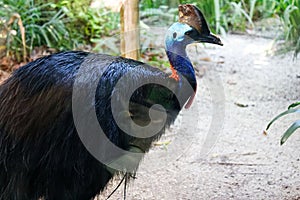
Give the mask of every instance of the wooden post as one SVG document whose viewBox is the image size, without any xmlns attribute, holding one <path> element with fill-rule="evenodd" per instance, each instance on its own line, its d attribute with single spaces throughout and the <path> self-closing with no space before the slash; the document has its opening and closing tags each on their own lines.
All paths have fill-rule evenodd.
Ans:
<svg viewBox="0 0 300 200">
<path fill-rule="evenodd" d="M 137 60 L 139 59 L 140 40 L 139 19 L 139 0 L 124 0 L 121 9 L 121 15 L 120 13 L 121 19 L 121 53 L 123 57 L 130 58 Z"/>
</svg>

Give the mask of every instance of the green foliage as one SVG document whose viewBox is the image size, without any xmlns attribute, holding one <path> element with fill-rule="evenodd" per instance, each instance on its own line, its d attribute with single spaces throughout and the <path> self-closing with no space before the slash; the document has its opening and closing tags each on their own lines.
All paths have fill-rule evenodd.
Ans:
<svg viewBox="0 0 300 200">
<path fill-rule="evenodd" d="M 149 9 L 158 8 L 162 5 L 169 5 L 170 1 L 171 0 L 141 0 L 140 3 L 140 9 L 142 10 Z M 176 1 L 175 3 L 177 3 Z"/>
<path fill-rule="evenodd" d="M 97 8 L 97 9 L 89 7 L 91 0 L 87 0 L 79 1 L 80 0 L 73 1 L 61 0 L 57 5 L 58 7 L 63 9 L 66 15 L 68 20 L 66 24 L 67 27 L 70 32 L 73 32 L 75 38 L 80 38 L 80 41 L 84 42 L 86 40 L 88 44 L 92 41 L 90 40 L 100 38 L 105 35 L 105 36 L 113 34 L 112 30 L 116 30 L 118 27 L 120 22 L 120 18 L 119 13 L 114 13 L 109 10 L 105 8 Z"/>
<path fill-rule="evenodd" d="M 266 130 L 268 130 L 272 124 L 280 118 L 288 114 L 295 113 L 300 113 L 300 108 L 296 108 L 300 105 L 300 102 L 297 102 L 292 104 L 287 108 L 289 109 L 283 112 L 278 115 L 273 119 L 271 121 L 267 126 Z M 280 145 L 284 144 L 289 137 L 300 127 L 300 120 L 297 120 L 286 130 L 281 138 Z"/>
<path fill-rule="evenodd" d="M 282 19 L 284 23 L 284 27 L 285 37 L 286 40 L 291 42 L 292 45 L 289 46 L 291 49 L 295 51 L 295 55 L 297 55 L 300 51 L 300 0 L 294 1 L 296 0 L 290 0 L 284 11 L 284 15 L 283 15 Z"/>
<path fill-rule="evenodd" d="M 104 8 L 94 9 L 89 7 L 91 0 L 76 0 L 72 1 L 64 0 L 51 0 L 46 3 L 41 0 L 0 0 L 0 29 L 7 31 L 6 48 L 7 54 L 15 58 L 20 61 L 24 53 L 20 30 L 16 19 L 9 27 L 5 26 L 13 14 L 20 14 L 26 33 L 25 35 L 27 55 L 37 46 L 46 46 L 57 50 L 70 49 L 75 49 L 82 45 L 90 45 L 96 42 L 101 43 L 101 38 L 118 33 L 119 23 L 120 20 L 119 13 L 114 13 Z M 284 33 L 284 37 L 288 42 L 288 48 L 295 50 L 296 55 L 300 50 L 300 0 L 244 0 L 240 1 L 236 0 L 203 0 L 199 1 L 189 0 L 141 0 L 140 4 L 141 14 L 141 19 L 147 24 L 166 26 L 177 19 L 177 5 L 180 3 L 194 3 L 202 10 L 213 32 L 224 34 L 228 31 L 244 31 L 255 26 L 253 21 L 271 17 L 278 16 L 282 19 Z M 96 49 L 99 49 L 101 45 L 97 44 Z M 112 50 L 116 52 L 116 44 Z"/>
<path fill-rule="evenodd" d="M 63 19 L 65 15 L 62 10 L 55 10 L 55 5 L 51 3 L 36 4 L 34 0 L 5 0 L 0 2 L 0 17 L 4 22 L 8 22 L 13 14 L 17 14 L 21 16 L 22 22 L 26 31 L 25 38 L 27 48 L 26 48 L 29 53 L 32 51 L 35 46 L 41 46 L 46 45 L 49 47 L 54 48 L 58 46 L 65 47 L 70 47 L 72 43 L 71 41 L 67 40 L 68 36 L 68 32 L 63 22 Z M 20 61 L 23 56 L 22 45 L 21 33 L 18 25 L 16 19 L 10 27 L 5 27 L 5 23 L 1 25 L 1 29 L 6 29 L 7 33 L 7 46 L 6 44 L 7 55 L 12 56 L 17 60 Z M 12 34 L 15 30 L 16 34 Z"/>
<path fill-rule="evenodd" d="M 207 0 L 203 0 L 198 2 L 197 0 L 196 5 L 199 9 L 203 11 L 205 16 L 213 31 L 219 33 L 225 34 L 226 31 L 231 30 L 235 31 L 240 30 L 244 31 L 248 26 L 253 27 L 253 18 L 255 11 L 255 7 L 257 0 L 241 1 L 233 0 L 235 1 L 225 0 L 213 0 L 215 1 Z M 190 0 L 180 0 L 180 3 L 194 3 L 194 1 Z"/>
<path fill-rule="evenodd" d="M 259 0 L 258 10 L 259 10 L 261 16 L 266 18 L 267 17 L 279 16 L 282 22 L 283 26 L 283 36 L 286 41 L 287 41 L 287 45 L 285 47 L 284 51 L 290 50 L 294 50 L 295 52 L 295 56 L 299 53 L 300 49 L 300 0 Z"/>
<path fill-rule="evenodd" d="M 161 6 L 158 8 L 150 8 L 140 11 L 140 17 L 143 21 L 144 23 L 148 25 L 163 26 L 168 26 L 177 20 L 178 9 L 177 8 L 169 9 L 169 7 L 167 6 Z"/>
<path fill-rule="evenodd" d="M 183 4 L 190 3 L 195 5 L 202 10 L 213 32 L 224 34 L 228 31 L 244 31 L 248 28 L 254 28 L 254 21 L 277 16 L 281 18 L 283 26 L 285 40 L 288 41 L 287 46 L 287 50 L 294 50 L 296 56 L 300 51 L 300 0 L 240 0 L 242 1 L 234 0 L 203 0 L 199 1 L 189 0 L 179 0 L 179 3 Z"/>
<path fill-rule="evenodd" d="M 19 14 L 25 29 L 27 56 L 31 53 L 34 47 L 43 46 L 57 50 L 72 49 L 76 49 L 82 45 L 89 45 L 105 35 L 115 34 L 119 24 L 119 13 L 114 13 L 104 8 L 94 9 L 89 7 L 91 0 L 80 0 L 70 1 L 64 0 L 56 1 L 58 0 L 47 1 L 47 4 L 40 0 L 2 0 L 0 3 L 0 28 L 5 30 L 7 33 L 6 46 L 7 56 L 10 56 L 19 62 L 24 54 L 20 29 L 18 25 L 18 20 L 15 20 L 11 26 L 6 26 L 12 15 Z"/>
</svg>

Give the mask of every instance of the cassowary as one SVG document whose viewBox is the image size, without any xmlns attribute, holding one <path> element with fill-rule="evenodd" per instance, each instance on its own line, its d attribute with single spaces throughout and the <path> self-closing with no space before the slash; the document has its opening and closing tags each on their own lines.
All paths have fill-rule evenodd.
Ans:
<svg viewBox="0 0 300 200">
<path fill-rule="evenodd" d="M 203 34 L 187 24 L 181 23 L 174 23 L 168 30 L 165 38 L 166 50 L 172 69 L 172 75 L 167 74 L 158 69 L 137 61 L 120 57 L 76 51 L 62 52 L 41 58 L 29 63 L 15 71 L 12 75 L 0 88 L 0 199 L 5 200 L 11 199 L 22 200 L 43 198 L 47 200 L 68 199 L 88 200 L 94 197 L 102 191 L 108 182 L 115 174 L 122 173 L 122 169 L 115 169 L 113 164 L 121 160 L 128 162 L 128 158 L 115 154 L 111 155 L 110 165 L 99 160 L 93 153 L 93 148 L 100 149 L 97 153 L 109 157 L 111 153 L 106 147 L 107 143 L 99 141 L 93 141 L 94 138 L 87 139 L 91 146 L 82 141 L 90 135 L 89 123 L 92 118 L 88 114 L 94 111 L 97 120 L 107 139 L 118 148 L 130 152 L 147 152 L 153 141 L 159 138 L 164 131 L 175 119 L 182 107 L 182 103 L 191 102 L 196 91 L 197 84 L 194 70 L 185 50 L 187 45 L 196 42 L 207 42 L 222 45 L 220 39 L 207 32 Z M 163 126 L 153 135 L 135 136 L 127 132 L 135 128 L 126 127 L 127 120 L 131 120 L 140 127 L 145 127 L 153 121 L 159 125 L 164 122 Z M 80 104 L 81 100 L 91 96 L 92 101 L 87 104 Z M 150 108 L 159 114 L 153 117 L 149 114 Z M 87 127 L 87 131 L 77 127 L 76 123 Z M 132 90 L 127 106 L 125 97 Z M 93 92 L 92 85 L 96 80 L 96 88 Z M 79 94 L 74 99 L 74 90 Z M 80 110 L 74 116 L 74 109 Z M 88 69 L 79 73 L 80 68 Z M 137 87 L 141 81 L 146 83 Z M 130 78 L 123 79 L 128 73 Z M 119 118 L 120 125 L 115 121 Z M 117 85 L 122 79 L 122 84 Z M 112 103 L 117 102 L 117 107 Z M 98 77 L 99 73 L 103 76 Z"/>
</svg>

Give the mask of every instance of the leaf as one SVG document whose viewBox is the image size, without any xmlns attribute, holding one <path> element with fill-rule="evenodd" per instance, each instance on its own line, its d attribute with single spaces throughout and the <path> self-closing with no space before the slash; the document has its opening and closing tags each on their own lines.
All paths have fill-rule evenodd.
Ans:
<svg viewBox="0 0 300 200">
<path fill-rule="evenodd" d="M 44 28 L 48 31 L 47 32 L 52 36 L 52 39 L 55 39 L 53 40 L 58 41 L 59 40 L 57 36 L 55 34 L 53 30 L 56 30 L 54 29 L 50 29 L 52 28 L 48 26 Z"/>
<path fill-rule="evenodd" d="M 280 144 L 283 145 L 286 141 L 295 131 L 296 130 L 300 127 L 300 120 L 298 120 L 295 122 L 286 130 L 281 139 Z"/>
<path fill-rule="evenodd" d="M 253 17 L 255 11 L 255 7 L 257 0 L 250 0 L 250 7 L 249 16 L 252 21 Z"/>
<path fill-rule="evenodd" d="M 46 42 L 47 46 L 50 47 L 52 46 L 50 41 L 44 29 L 42 28 L 40 28 L 41 34 Z"/>
<path fill-rule="evenodd" d="M 233 103 L 239 107 L 246 108 L 244 107 L 249 107 L 249 105 L 247 104 L 237 102 Z"/>
<path fill-rule="evenodd" d="M 293 113 L 300 113 L 300 109 L 288 109 L 287 111 L 283 112 L 278 115 L 273 119 L 271 121 L 267 126 L 266 130 L 268 130 L 273 123 L 280 118 L 288 114 Z"/>
<path fill-rule="evenodd" d="M 300 102 L 297 102 L 292 104 L 290 105 L 289 105 L 288 109 L 294 108 L 295 107 L 299 105 L 300 105 Z"/>
</svg>

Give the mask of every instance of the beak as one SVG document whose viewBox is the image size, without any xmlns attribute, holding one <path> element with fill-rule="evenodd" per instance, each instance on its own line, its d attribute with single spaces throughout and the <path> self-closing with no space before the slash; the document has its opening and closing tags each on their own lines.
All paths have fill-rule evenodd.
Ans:
<svg viewBox="0 0 300 200">
<path fill-rule="evenodd" d="M 223 46 L 223 43 L 222 43 L 220 38 L 217 36 L 211 33 L 208 35 L 200 35 L 200 39 L 199 42 L 209 43 L 216 44 L 222 46 Z"/>
<path fill-rule="evenodd" d="M 223 43 L 222 43 L 220 38 L 219 37 L 215 35 L 210 32 L 209 32 L 205 34 L 201 34 L 199 31 L 192 27 L 192 31 L 189 32 L 188 36 L 192 38 L 195 41 L 193 42 L 202 43 L 200 42 L 205 43 L 209 43 L 216 44 L 222 46 L 223 46 Z"/>
</svg>

